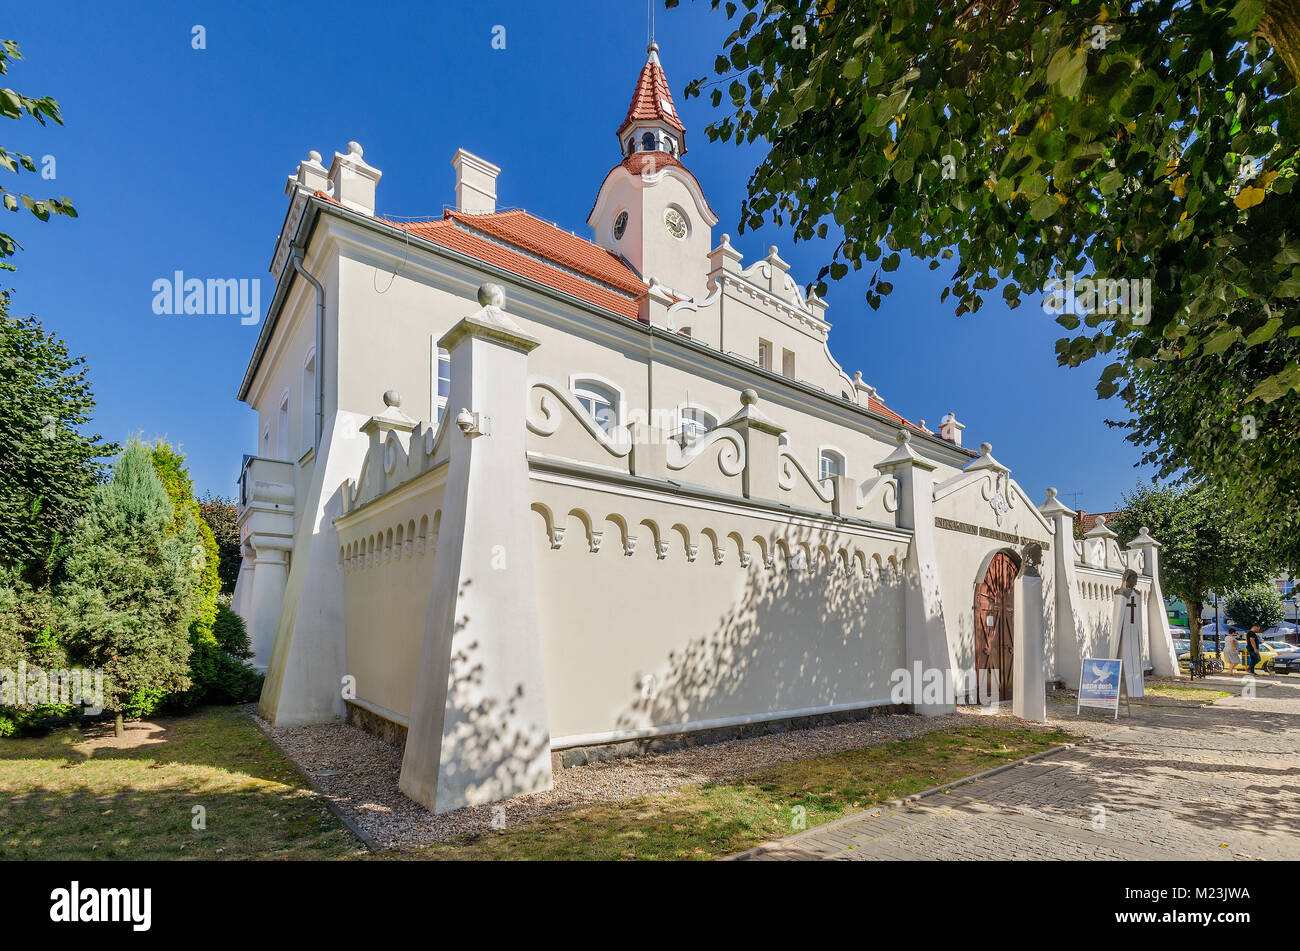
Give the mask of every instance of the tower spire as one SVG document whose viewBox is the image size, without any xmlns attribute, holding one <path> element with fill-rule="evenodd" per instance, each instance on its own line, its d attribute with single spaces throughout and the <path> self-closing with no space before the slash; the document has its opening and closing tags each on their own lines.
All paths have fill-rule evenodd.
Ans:
<svg viewBox="0 0 1300 951">
<path fill-rule="evenodd" d="M 677 113 L 669 85 L 660 62 L 658 45 L 653 38 L 653 25 L 651 25 L 646 61 L 638 78 L 627 114 L 617 133 L 623 153 L 629 156 L 638 151 L 656 151 L 678 156 L 685 153 L 685 129 Z"/>
</svg>

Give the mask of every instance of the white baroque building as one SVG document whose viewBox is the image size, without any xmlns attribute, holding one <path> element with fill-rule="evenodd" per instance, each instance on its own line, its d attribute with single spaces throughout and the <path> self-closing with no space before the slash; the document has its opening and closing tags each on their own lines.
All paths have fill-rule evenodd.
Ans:
<svg viewBox="0 0 1300 951">
<path fill-rule="evenodd" d="M 994 671 L 1002 698 L 1017 691 L 1012 652 L 1023 553 L 1041 545 L 1042 597 L 1019 620 L 1041 641 L 1042 665 L 1021 675 L 1041 692 L 1043 680 L 1078 681 L 1081 656 L 1107 656 L 1124 569 L 1137 569 L 1145 664 L 1161 675 L 1176 674 L 1158 572 L 1158 544 L 1144 533 L 1125 547 L 1103 523 L 1075 542 L 1070 511 L 1051 491 L 1037 506 L 983 443 L 977 453 L 962 446 L 962 424 L 949 412 L 936 432 L 891 410 L 861 373 L 847 374 L 830 352 L 826 302 L 803 292 L 774 247 L 750 264 L 715 227 L 719 219 L 685 163 L 686 138 L 653 43 L 618 135 L 619 159 L 596 191 L 588 241 L 518 210 L 496 211 L 498 167 L 461 149 L 454 158 L 456 207 L 436 220 L 404 224 L 375 214 L 379 172 L 353 142 L 325 168 L 315 151 L 288 180 L 289 207 L 270 267 L 278 285 L 238 395 L 257 412 L 259 444 L 242 468 L 239 512 L 244 558 L 235 597 L 267 676 L 259 708 L 276 725 L 347 718 L 405 744 L 401 788 L 437 812 L 549 787 L 554 765 L 623 744 L 684 741 L 822 716 L 851 717 L 891 704 L 891 679 L 898 670 Z M 916 701 L 919 711 L 942 714 L 974 694 Z"/>
</svg>

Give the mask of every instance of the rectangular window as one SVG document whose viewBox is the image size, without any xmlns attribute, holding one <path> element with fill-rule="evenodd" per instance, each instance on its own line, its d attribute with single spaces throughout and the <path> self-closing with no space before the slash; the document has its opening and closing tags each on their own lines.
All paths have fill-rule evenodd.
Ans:
<svg viewBox="0 0 1300 951">
<path fill-rule="evenodd" d="M 440 423 L 444 415 L 450 391 L 450 357 L 448 351 L 437 346 L 437 336 L 431 338 L 431 393 L 430 416 L 435 426 Z"/>
<path fill-rule="evenodd" d="M 286 395 L 279 408 L 276 430 L 276 458 L 280 460 L 288 459 L 289 435 L 289 399 Z"/>
<path fill-rule="evenodd" d="M 789 350 L 783 350 L 782 369 L 782 375 L 791 379 L 795 379 L 795 356 L 793 352 Z"/>
<path fill-rule="evenodd" d="M 302 409 L 302 449 L 304 453 L 315 446 L 315 427 L 316 421 L 315 412 L 316 390 L 316 359 L 314 354 L 304 366 L 303 374 L 301 403 Z"/>
<path fill-rule="evenodd" d="M 773 369 L 773 347 L 770 341 L 759 339 L 759 352 L 758 363 L 761 368 L 768 370 Z"/>
</svg>

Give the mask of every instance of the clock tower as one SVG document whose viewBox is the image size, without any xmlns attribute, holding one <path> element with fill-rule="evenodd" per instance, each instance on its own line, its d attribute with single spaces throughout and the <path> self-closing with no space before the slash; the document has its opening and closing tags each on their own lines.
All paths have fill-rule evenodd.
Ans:
<svg viewBox="0 0 1300 951">
<path fill-rule="evenodd" d="M 653 279 L 680 297 L 703 299 L 707 292 L 708 254 L 712 247 L 711 227 L 718 221 L 694 176 L 680 161 L 686 151 L 684 127 L 678 114 L 659 57 L 658 45 L 652 42 L 647 49 L 647 60 L 639 76 L 627 115 L 616 132 L 623 160 L 607 174 L 588 220 L 594 243 L 623 257 L 646 282 Z"/>
</svg>

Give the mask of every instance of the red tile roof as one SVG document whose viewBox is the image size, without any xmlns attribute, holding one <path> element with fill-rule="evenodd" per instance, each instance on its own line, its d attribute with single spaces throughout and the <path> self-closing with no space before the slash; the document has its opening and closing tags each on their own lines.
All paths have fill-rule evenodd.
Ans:
<svg viewBox="0 0 1300 951">
<path fill-rule="evenodd" d="M 639 320 L 638 300 L 648 288 L 619 257 L 602 248 L 520 210 L 475 215 L 448 209 L 441 220 L 418 222 L 396 222 L 376 216 L 374 220 L 557 290 L 627 319 Z M 868 398 L 868 409 L 893 423 L 920 432 L 925 432 L 874 397 Z M 638 153 L 621 163 L 637 174 L 643 166 L 633 164 L 643 155 L 653 156 L 658 165 L 682 165 L 679 161 L 665 153 Z M 342 204 L 324 191 L 316 191 L 315 196 L 336 205 Z"/>
<path fill-rule="evenodd" d="M 471 214 L 450 210 L 444 215 L 466 227 L 512 244 L 581 272 L 628 293 L 639 295 L 644 292 L 646 286 L 616 254 L 520 210 L 507 211 L 490 214 Z"/>
<path fill-rule="evenodd" d="M 652 43 L 648 51 L 650 55 L 640 75 L 625 119 L 616 132 L 620 136 L 631 125 L 639 121 L 659 120 L 683 133 L 685 129 L 678 117 L 669 86 L 657 56 L 657 45 Z"/>
<path fill-rule="evenodd" d="M 441 220 L 418 222 L 397 222 L 374 216 L 374 220 L 393 228 L 417 236 L 573 296 L 608 311 L 638 321 L 638 299 L 648 288 L 616 257 L 604 249 L 520 211 L 473 215 L 447 210 Z M 336 205 L 342 204 L 321 189 L 314 196 Z"/>
</svg>

